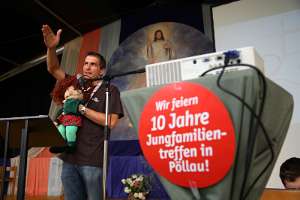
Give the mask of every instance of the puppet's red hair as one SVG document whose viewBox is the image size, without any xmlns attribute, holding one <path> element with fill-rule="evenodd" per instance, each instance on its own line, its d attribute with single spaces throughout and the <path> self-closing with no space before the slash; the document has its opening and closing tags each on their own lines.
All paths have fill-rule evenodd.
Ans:
<svg viewBox="0 0 300 200">
<path fill-rule="evenodd" d="M 93 80 L 86 80 L 84 83 L 83 88 L 81 88 L 78 79 L 77 80 L 76 76 L 68 76 L 64 79 L 59 81 L 58 80 L 54 88 L 51 93 L 53 100 L 56 104 L 62 105 L 64 103 L 62 103 L 64 99 L 64 94 L 68 87 L 72 86 L 76 89 L 83 89 L 83 91 L 84 101 L 88 101 L 90 97 L 92 91 L 95 86 L 93 84 Z M 89 88 L 88 90 L 86 89 Z"/>
<path fill-rule="evenodd" d="M 73 85 L 75 89 L 78 88 L 79 88 L 79 84 L 77 80 L 76 76 L 68 76 L 64 79 L 56 82 L 54 89 L 52 90 L 51 95 L 53 99 L 53 101 L 57 104 L 64 104 L 62 103 L 64 99 L 64 94 L 68 87 L 72 86 Z"/>
</svg>

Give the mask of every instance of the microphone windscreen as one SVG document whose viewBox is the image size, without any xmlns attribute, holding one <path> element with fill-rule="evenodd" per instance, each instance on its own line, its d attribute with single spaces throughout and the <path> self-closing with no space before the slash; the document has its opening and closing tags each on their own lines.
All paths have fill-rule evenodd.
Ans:
<svg viewBox="0 0 300 200">
<path fill-rule="evenodd" d="M 85 82 L 85 80 L 82 74 L 77 74 L 76 77 L 81 88 L 84 88 Z"/>
</svg>

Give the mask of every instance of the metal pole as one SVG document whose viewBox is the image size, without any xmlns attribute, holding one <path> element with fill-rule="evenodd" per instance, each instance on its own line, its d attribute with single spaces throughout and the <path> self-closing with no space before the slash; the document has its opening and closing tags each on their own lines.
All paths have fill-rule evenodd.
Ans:
<svg viewBox="0 0 300 200">
<path fill-rule="evenodd" d="M 45 61 L 46 59 L 46 55 L 44 55 L 42 56 L 37 58 L 20 65 L 12 70 L 11 70 L 0 76 L 0 82 L 5 80 L 20 73 L 29 69 Z M 56 50 L 57 55 L 58 54 L 61 54 L 63 52 L 64 48 L 65 47 L 61 47 Z"/>
<path fill-rule="evenodd" d="M 63 19 L 63 18 L 59 16 L 50 9 L 47 7 L 42 3 L 38 0 L 34 0 L 35 2 L 49 13 L 55 17 L 57 19 L 64 24 L 70 29 L 78 35 L 78 36 L 82 36 L 81 32 L 79 31 Z"/>
<path fill-rule="evenodd" d="M 4 157 L 3 162 L 3 174 L 1 178 L 2 178 L 1 197 L 1 200 L 4 200 L 4 193 L 5 185 L 6 173 L 7 159 L 9 143 L 9 132 L 10 122 L 8 121 L 6 121 L 6 125 L 5 140 L 4 154 L 3 157 Z"/>
<path fill-rule="evenodd" d="M 25 122 L 25 128 L 22 129 L 21 141 L 20 150 L 20 163 L 19 174 L 18 185 L 17 200 L 24 200 L 25 194 L 25 183 L 26 177 L 27 159 L 27 154 L 28 136 L 28 119 L 26 119 Z"/>
<path fill-rule="evenodd" d="M 105 91 L 106 96 L 105 113 L 105 118 L 104 137 L 104 141 L 103 160 L 103 175 L 102 180 L 103 196 L 103 200 L 106 200 L 106 187 L 107 171 L 108 153 L 108 143 L 110 131 L 108 118 L 109 112 L 109 99 L 110 95 L 109 92 L 110 80 L 103 80 L 105 81 L 106 93 Z"/>
</svg>

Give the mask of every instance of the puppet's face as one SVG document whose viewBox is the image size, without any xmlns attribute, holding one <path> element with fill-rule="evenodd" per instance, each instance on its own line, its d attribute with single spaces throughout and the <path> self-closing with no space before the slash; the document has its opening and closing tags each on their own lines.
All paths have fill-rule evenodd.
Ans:
<svg viewBox="0 0 300 200">
<path fill-rule="evenodd" d="M 70 86 L 66 91 L 64 96 L 66 100 L 67 99 L 72 99 L 70 98 L 75 99 L 83 99 L 83 95 L 81 90 L 79 89 L 75 89 L 74 86 Z"/>
</svg>

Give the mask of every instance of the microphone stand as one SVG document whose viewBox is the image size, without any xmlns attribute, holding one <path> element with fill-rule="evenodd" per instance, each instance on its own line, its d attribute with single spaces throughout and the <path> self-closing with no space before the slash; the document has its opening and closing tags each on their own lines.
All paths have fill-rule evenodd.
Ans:
<svg viewBox="0 0 300 200">
<path fill-rule="evenodd" d="M 106 200 L 106 183 L 107 175 L 108 147 L 108 141 L 110 136 L 109 119 L 108 119 L 110 111 L 110 106 L 109 108 L 110 102 L 110 81 L 114 78 L 128 75 L 132 74 L 143 73 L 145 72 L 145 69 L 138 69 L 140 70 L 136 70 L 123 73 L 114 75 L 106 75 L 102 78 L 104 82 L 105 86 L 105 97 L 106 95 L 105 102 L 105 117 L 104 136 L 104 141 L 103 160 L 103 174 L 102 178 L 103 194 L 103 200 Z"/>
</svg>

